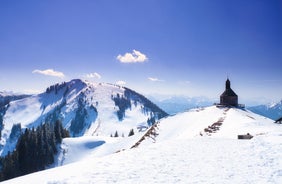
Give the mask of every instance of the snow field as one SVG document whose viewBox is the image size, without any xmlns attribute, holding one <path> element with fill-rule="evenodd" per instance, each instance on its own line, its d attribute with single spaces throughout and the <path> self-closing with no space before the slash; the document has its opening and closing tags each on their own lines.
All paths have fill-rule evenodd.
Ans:
<svg viewBox="0 0 282 184">
<path fill-rule="evenodd" d="M 165 141 L 145 147 L 128 150 L 118 153 L 99 158 L 93 158 L 79 162 L 25 176 L 4 182 L 5 183 L 281 183 L 282 179 L 281 158 L 281 154 L 282 144 L 273 144 L 263 137 L 257 138 L 250 141 L 242 140 L 201 137 L 185 140 L 177 140 Z M 270 140 L 274 137 L 269 136 Z"/>
<path fill-rule="evenodd" d="M 121 138 L 112 138 L 104 139 L 101 137 L 90 137 L 71 139 L 65 139 L 63 142 L 70 145 L 66 148 L 70 151 L 65 156 L 65 163 L 71 163 L 66 165 L 10 180 L 2 183 L 122 183 L 239 183 L 282 183 L 282 126 L 275 124 L 268 119 L 250 112 L 237 109 L 217 108 L 213 106 L 203 109 L 196 109 L 163 119 L 158 125 L 156 129 L 157 135 L 154 142 L 151 138 L 146 138 L 137 148 L 128 149 L 142 137 L 142 132 L 131 137 Z M 202 136 L 199 134 L 206 127 L 217 121 L 223 117 L 222 125 L 217 132 Z M 238 132 L 244 133 L 247 131 L 254 134 L 254 138 L 250 140 L 238 140 L 236 136 Z M 97 142 L 105 140 L 105 144 L 96 144 Z M 120 152 L 116 152 L 116 150 L 124 150 Z M 78 161 L 74 163 L 70 162 Z"/>
</svg>

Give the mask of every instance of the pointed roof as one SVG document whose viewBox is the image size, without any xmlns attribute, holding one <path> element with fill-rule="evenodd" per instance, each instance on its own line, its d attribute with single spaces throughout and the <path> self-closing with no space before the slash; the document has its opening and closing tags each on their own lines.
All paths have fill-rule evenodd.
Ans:
<svg viewBox="0 0 282 184">
<path fill-rule="evenodd" d="M 237 98 L 237 94 L 231 89 L 231 83 L 229 79 L 230 78 L 227 78 L 225 86 L 225 91 L 220 95 L 223 96 L 236 96 Z"/>
</svg>

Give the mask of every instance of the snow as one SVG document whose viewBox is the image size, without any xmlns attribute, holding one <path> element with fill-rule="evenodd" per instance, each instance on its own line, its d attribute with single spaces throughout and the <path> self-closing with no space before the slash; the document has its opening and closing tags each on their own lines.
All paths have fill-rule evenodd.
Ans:
<svg viewBox="0 0 282 184">
<path fill-rule="evenodd" d="M 274 102 L 264 105 L 260 105 L 254 106 L 247 108 L 254 112 L 267 117 L 272 119 L 275 120 L 280 119 L 278 118 L 282 117 L 282 100 L 278 101 L 280 102 Z"/>
<path fill-rule="evenodd" d="M 145 138 L 137 148 L 129 149 L 131 145 L 142 137 L 146 133 L 139 133 L 131 137 L 121 138 L 87 137 L 64 139 L 65 148 L 69 150 L 66 156 L 65 163 L 68 159 L 68 164 L 63 166 L 24 176 L 3 182 L 4 183 L 282 183 L 282 126 L 275 124 L 271 120 L 244 110 L 232 108 L 218 108 L 213 106 L 200 109 L 196 109 L 163 119 L 155 127 L 157 135 L 153 141 L 149 138 Z M 212 133 L 205 132 L 204 129 L 211 125 L 221 120 L 222 124 L 216 132 Z M 248 132 L 255 136 L 250 140 L 237 140 L 237 133 L 243 134 Z M 117 153 L 116 149 L 122 150 Z"/>
<path fill-rule="evenodd" d="M 112 99 L 112 95 L 116 96 L 117 94 L 124 95 L 125 88 L 119 86 L 103 83 L 94 83 L 78 80 L 80 79 L 76 79 L 59 86 L 58 89 L 49 90 L 49 92 L 31 96 L 20 100 L 10 102 L 3 119 L 3 128 L 0 143 L 0 155 L 4 156 L 15 148 L 16 140 L 12 143 L 9 138 L 13 124 L 21 123 L 21 128 L 29 128 L 36 127 L 45 122 L 45 119 L 58 109 L 59 113 L 58 118 L 60 118 L 64 127 L 69 128 L 76 114 L 78 106 L 78 101 L 81 97 L 85 102 L 84 107 L 87 112 L 81 133 L 76 134 L 76 136 L 93 136 L 91 135 L 100 136 L 108 136 L 113 135 L 117 131 L 120 137 L 121 135 L 127 136 L 131 129 L 137 130 L 137 126 L 145 123 L 150 115 L 142 112 L 142 104 L 138 102 L 136 107 L 134 104 L 131 109 L 126 110 L 124 119 L 120 122 L 116 113 L 118 107 L 116 107 L 114 101 Z M 92 107 L 92 106 L 96 108 L 97 112 Z"/>
<path fill-rule="evenodd" d="M 74 138 L 65 138 L 60 146 L 58 155 L 56 157 L 56 163 L 52 166 L 60 166 L 83 160 L 86 160 L 93 157 L 102 157 L 130 148 L 134 143 L 140 139 L 143 134 L 141 133 L 137 133 L 133 136 L 124 138 L 120 137 L 93 136 L 85 136 Z"/>
<path fill-rule="evenodd" d="M 97 139 L 96 137 L 92 137 L 84 136 L 85 137 L 75 138 L 68 138 L 64 139 L 61 145 L 61 151 L 58 156 L 57 166 L 65 165 L 70 163 L 80 161 L 78 160 L 84 159 L 94 150 L 98 147 L 106 143 L 105 142 L 105 141 L 101 139 Z"/>
<path fill-rule="evenodd" d="M 86 160 L 61 167 L 40 172 L 8 181 L 6 183 L 188 183 L 282 183 L 282 175 L 281 144 L 273 144 L 266 140 L 255 139 L 251 141 L 242 141 L 231 139 L 210 139 L 206 137 L 199 138 L 184 140 L 170 141 L 153 144 L 145 148 L 139 149 L 134 149 L 106 156 L 101 158 Z"/>
<path fill-rule="evenodd" d="M 194 109 L 187 112 L 181 113 L 167 118 L 162 121 L 159 127 L 159 131 L 160 135 L 156 138 L 159 140 L 164 140 L 172 138 L 191 138 L 201 136 L 206 136 L 207 134 L 204 129 L 221 120 L 222 120 L 222 124 L 219 128 L 219 131 L 215 133 L 211 133 L 212 136 L 218 137 L 231 138 L 236 139 L 238 134 L 244 134 L 249 133 L 253 135 L 264 134 L 271 130 L 275 129 L 276 125 L 269 119 L 255 114 L 249 111 L 233 108 L 218 108 L 214 106 L 210 106 L 212 107 Z"/>
<path fill-rule="evenodd" d="M 34 96 L 27 98 L 29 99 L 27 102 L 26 98 L 19 100 L 11 102 L 10 101 L 9 107 L 4 117 L 4 128 L 2 131 L 2 135 L 0 143 L 2 145 L 6 145 L 0 152 L 2 155 L 4 152 L 4 155 L 9 151 L 14 149 L 16 143 L 10 142 L 7 145 L 6 143 L 8 139 L 11 132 L 11 130 L 14 124 L 22 123 L 21 124 L 22 127 L 26 127 L 29 123 L 30 122 L 35 121 L 41 114 L 42 113 L 36 110 L 41 108 L 40 107 L 40 103 L 38 103 L 38 97 Z"/>
</svg>

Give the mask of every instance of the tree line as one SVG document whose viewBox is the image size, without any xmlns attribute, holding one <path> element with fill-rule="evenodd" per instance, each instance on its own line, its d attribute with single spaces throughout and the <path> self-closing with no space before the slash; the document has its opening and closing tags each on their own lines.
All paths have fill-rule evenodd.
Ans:
<svg viewBox="0 0 282 184">
<path fill-rule="evenodd" d="M 0 158 L 0 181 L 1 181 L 28 174 L 34 172 L 46 169 L 44 168 L 54 162 L 54 155 L 58 152 L 57 145 L 61 143 L 63 138 L 69 137 L 69 132 L 63 128 L 62 124 L 59 120 L 54 123 L 46 123 L 41 125 L 36 128 L 29 129 L 25 129 L 24 133 L 21 133 L 17 143 L 16 148 L 13 152 L 9 152 L 5 157 Z"/>
</svg>

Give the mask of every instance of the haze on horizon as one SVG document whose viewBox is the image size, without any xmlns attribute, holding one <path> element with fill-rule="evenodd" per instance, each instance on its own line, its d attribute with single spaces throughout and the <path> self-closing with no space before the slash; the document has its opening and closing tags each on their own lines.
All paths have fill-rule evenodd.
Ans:
<svg viewBox="0 0 282 184">
<path fill-rule="evenodd" d="M 265 101 L 265 99 L 275 101 L 281 100 L 282 82 L 282 6 L 280 0 L 233 0 L 229 1 L 221 0 L 187 0 L 183 1 L 163 0 L 139 0 L 135 1 L 125 0 L 118 1 L 104 0 L 93 0 L 77 1 L 73 0 L 51 1 L 40 1 L 32 0 L 26 1 L 14 0 L 12 1 L 0 1 L 0 91 L 31 92 L 42 91 L 48 86 L 58 82 L 68 81 L 74 78 L 81 78 L 96 82 L 107 82 L 126 86 L 144 94 L 184 95 L 189 96 L 205 96 L 211 98 L 216 98 L 223 92 L 226 76 L 230 78 L 232 87 L 241 99 Z"/>
</svg>

